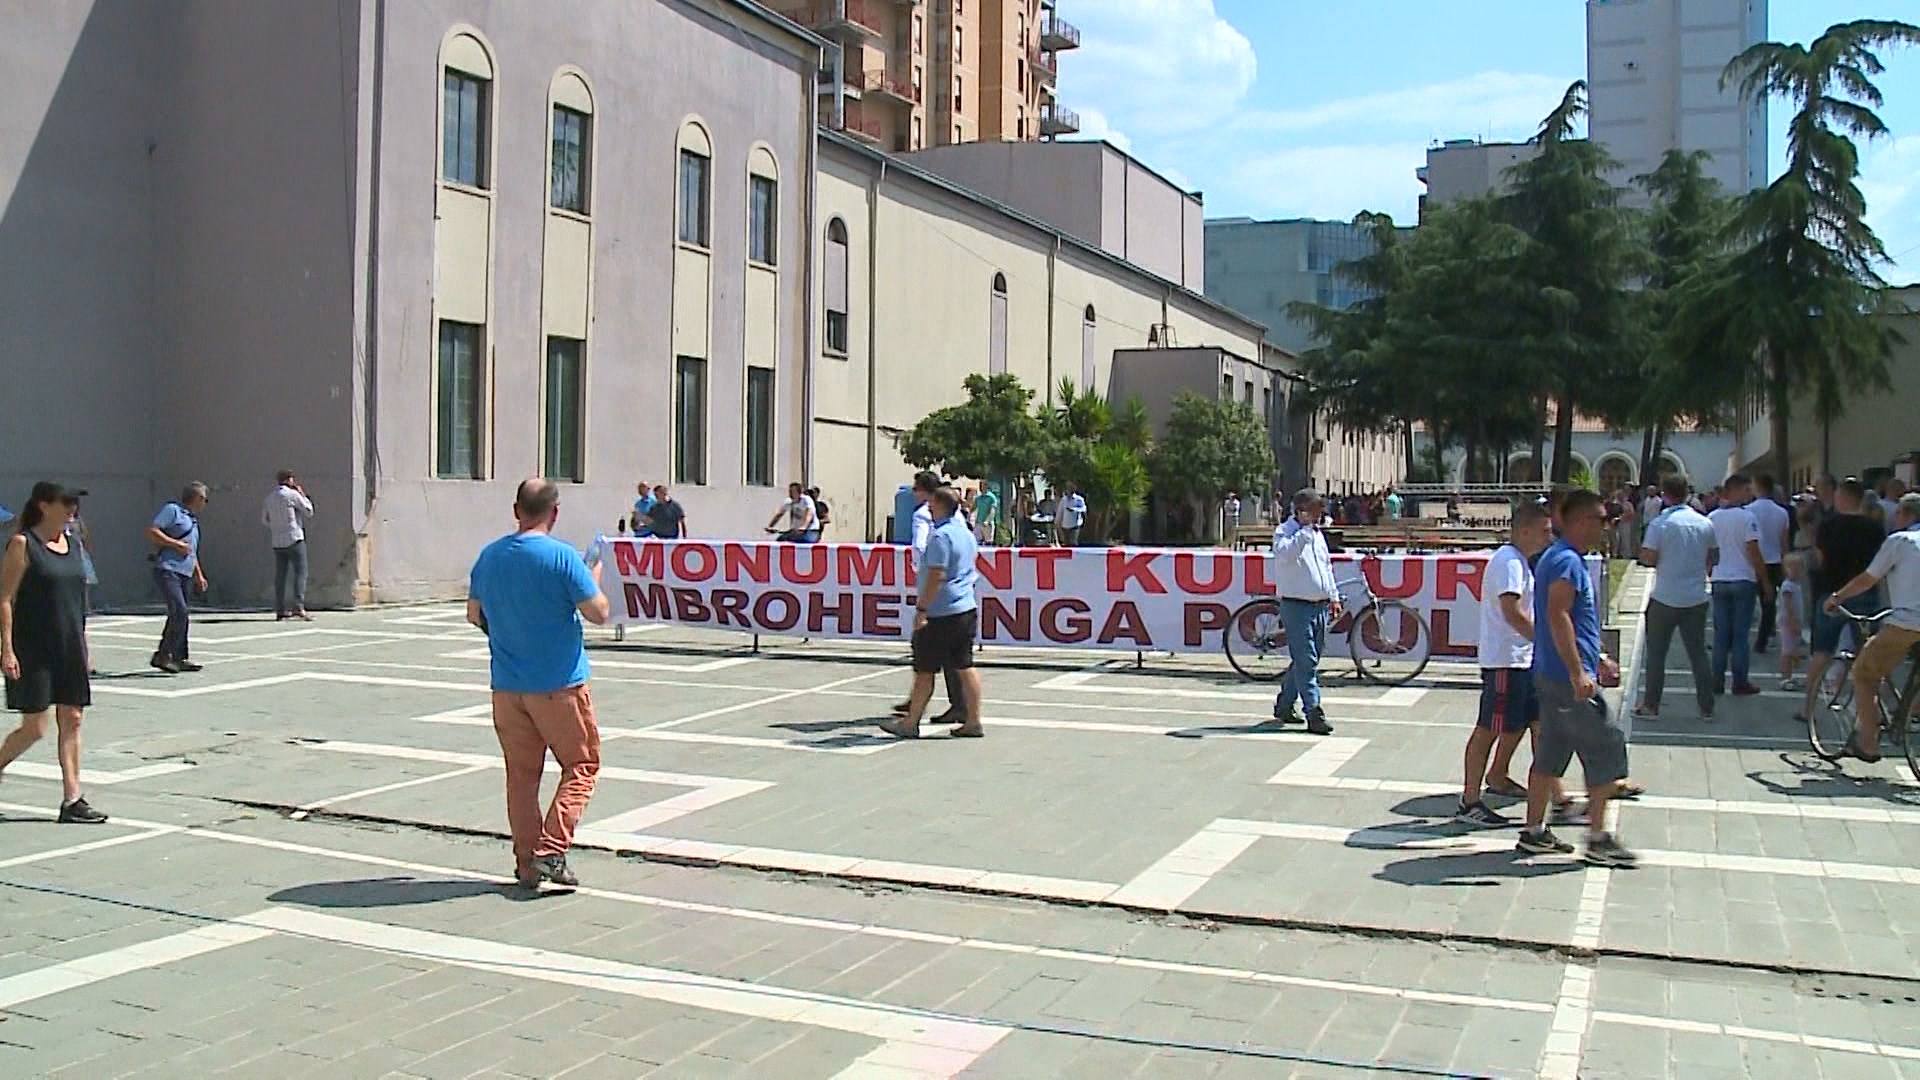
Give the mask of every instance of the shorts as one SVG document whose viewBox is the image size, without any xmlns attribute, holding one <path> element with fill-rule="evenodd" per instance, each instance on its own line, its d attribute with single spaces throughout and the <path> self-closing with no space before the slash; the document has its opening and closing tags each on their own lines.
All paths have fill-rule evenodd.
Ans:
<svg viewBox="0 0 1920 1080">
<path fill-rule="evenodd" d="M 974 666 L 973 649 L 978 620 L 977 609 L 951 615 L 930 617 L 925 625 L 912 635 L 912 669 L 919 674 L 933 674 L 945 671 L 969 669 Z"/>
<path fill-rule="evenodd" d="M 1890 677 L 1910 651 L 1920 644 L 1920 631 L 1885 622 L 1879 631 L 1873 634 L 1859 652 L 1851 668 L 1856 682 L 1866 680 L 1877 683 Z"/>
<path fill-rule="evenodd" d="M 1584 703 L 1575 698 L 1571 685 L 1549 679 L 1537 681 L 1535 688 L 1539 702 L 1540 725 L 1532 771 L 1562 778 L 1574 756 L 1580 759 L 1587 788 L 1594 789 L 1628 777 L 1628 759 L 1625 733 L 1599 693 Z"/>
<path fill-rule="evenodd" d="M 1852 620 L 1841 614 L 1828 614 L 1824 609 L 1824 604 L 1829 594 L 1822 594 L 1815 597 L 1811 620 L 1811 652 L 1832 656 L 1837 651 L 1844 632 L 1853 625 Z M 1845 602 L 1842 607 L 1859 615 L 1870 615 L 1878 611 L 1878 597 L 1872 591 Z"/>
<path fill-rule="evenodd" d="M 5 680 L 5 704 L 7 710 L 25 714 L 42 713 L 55 706 L 83 708 L 91 705 L 90 680 L 85 657 L 52 660 L 20 654 L 21 678 Z"/>
<path fill-rule="evenodd" d="M 1522 732 L 1539 719 L 1539 708 L 1533 687 L 1532 671 L 1524 668 L 1482 668 L 1483 678 L 1477 724 L 1479 728 L 1502 734 Z"/>
</svg>

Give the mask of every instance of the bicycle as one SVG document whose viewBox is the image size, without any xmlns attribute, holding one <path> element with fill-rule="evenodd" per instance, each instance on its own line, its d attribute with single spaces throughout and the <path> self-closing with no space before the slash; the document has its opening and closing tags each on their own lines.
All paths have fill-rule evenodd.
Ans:
<svg viewBox="0 0 1920 1080">
<path fill-rule="evenodd" d="M 1816 755 L 1830 762 L 1842 760 L 1857 720 L 1856 691 L 1851 670 L 1858 654 L 1854 649 L 1836 651 L 1815 692 L 1815 705 L 1808 717 L 1809 741 Z M 1914 778 L 1920 781 L 1920 733 L 1913 730 L 1915 707 L 1920 700 L 1920 664 L 1911 652 L 1907 659 L 1908 670 L 1902 686 L 1890 675 L 1877 687 L 1876 702 L 1881 718 L 1881 740 L 1899 744 Z M 1860 615 L 1841 607 L 1840 612 L 1854 624 L 1863 643 L 1892 612 L 1886 609 L 1872 615 Z"/>
<path fill-rule="evenodd" d="M 1419 676 L 1432 656 L 1432 637 L 1427 622 L 1418 610 L 1400 600 L 1378 598 L 1365 575 L 1336 581 L 1342 600 L 1349 654 L 1361 679 L 1385 686 L 1403 686 Z M 1235 609 L 1223 634 L 1223 646 L 1232 668 L 1248 680 L 1271 682 L 1283 678 L 1290 665 L 1279 600 L 1275 597 L 1258 597 Z"/>
</svg>

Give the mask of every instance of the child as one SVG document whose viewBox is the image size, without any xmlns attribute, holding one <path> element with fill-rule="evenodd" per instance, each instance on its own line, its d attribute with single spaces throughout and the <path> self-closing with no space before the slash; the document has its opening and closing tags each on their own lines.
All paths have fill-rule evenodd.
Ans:
<svg viewBox="0 0 1920 1080">
<path fill-rule="evenodd" d="M 1780 690 L 1792 692 L 1803 689 L 1803 683 L 1794 676 L 1804 651 L 1803 626 L 1803 600 L 1805 557 L 1802 553 L 1794 552 L 1787 555 L 1783 561 L 1784 579 L 1780 587 L 1777 604 L 1777 630 L 1780 643 L 1779 670 L 1782 679 Z"/>
</svg>

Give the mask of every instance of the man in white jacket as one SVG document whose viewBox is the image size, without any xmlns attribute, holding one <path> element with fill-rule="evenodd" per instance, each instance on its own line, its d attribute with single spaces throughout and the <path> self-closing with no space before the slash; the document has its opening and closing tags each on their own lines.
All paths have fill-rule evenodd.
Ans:
<svg viewBox="0 0 1920 1080">
<path fill-rule="evenodd" d="M 1304 722 L 1309 733 L 1326 736 L 1334 731 L 1323 713 L 1317 669 L 1330 623 L 1341 613 L 1340 595 L 1323 532 L 1324 502 L 1318 492 L 1304 488 L 1293 497 L 1294 514 L 1277 529 L 1273 546 L 1276 589 L 1291 662 L 1273 709 L 1273 718 L 1283 724 L 1302 722 L 1295 703 L 1305 710 Z"/>
</svg>

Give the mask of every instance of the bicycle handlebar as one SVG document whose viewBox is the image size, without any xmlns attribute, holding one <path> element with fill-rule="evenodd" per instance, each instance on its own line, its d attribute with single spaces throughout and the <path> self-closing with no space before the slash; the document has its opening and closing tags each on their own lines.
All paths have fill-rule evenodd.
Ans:
<svg viewBox="0 0 1920 1080">
<path fill-rule="evenodd" d="M 1893 613 L 1893 609 L 1887 609 L 1871 615 L 1860 615 L 1843 606 L 1837 608 L 1838 614 L 1844 616 L 1853 622 L 1861 624 L 1877 623 L 1887 618 Z"/>
</svg>

